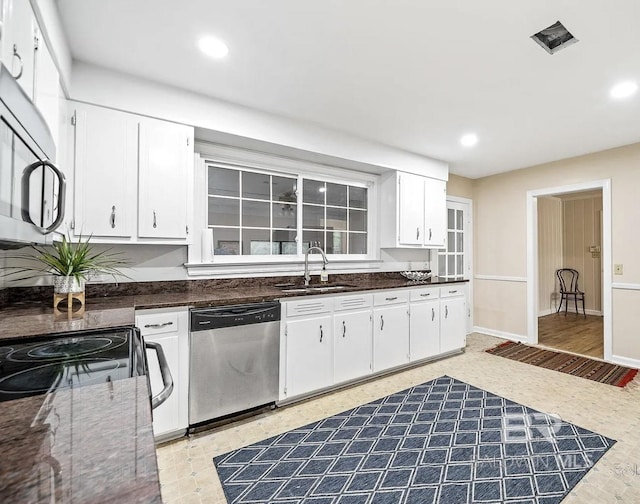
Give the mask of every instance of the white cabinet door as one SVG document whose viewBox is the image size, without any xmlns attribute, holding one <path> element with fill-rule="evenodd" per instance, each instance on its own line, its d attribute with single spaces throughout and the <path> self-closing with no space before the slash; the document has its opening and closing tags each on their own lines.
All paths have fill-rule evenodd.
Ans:
<svg viewBox="0 0 640 504">
<path fill-rule="evenodd" d="M 332 362 L 333 350 L 332 325 L 332 316 L 327 315 L 299 320 L 287 320 L 285 332 L 286 338 L 286 394 L 289 398 L 333 385 L 333 366 Z"/>
<path fill-rule="evenodd" d="M 169 434 L 182 435 L 188 426 L 188 393 L 189 335 L 188 331 L 189 313 L 187 307 L 178 309 L 165 309 L 143 310 L 136 312 L 136 325 L 139 327 L 145 341 L 159 343 L 162 347 L 174 384 L 172 394 L 159 406 L 153 410 L 153 428 L 155 437 L 166 439 Z M 157 395 L 163 388 L 163 384 L 157 354 L 154 350 L 150 349 L 146 351 L 152 395 Z"/>
<path fill-rule="evenodd" d="M 439 180 L 426 178 L 424 188 L 424 219 L 425 225 L 423 242 L 425 246 L 434 247 L 444 247 L 446 242 L 446 214 L 447 210 L 446 203 L 446 182 Z"/>
<path fill-rule="evenodd" d="M 434 356 L 440 353 L 440 304 L 439 300 L 435 299 L 430 301 L 416 302 L 412 302 L 410 306 L 410 353 L 411 361 L 419 360 Z"/>
<path fill-rule="evenodd" d="M 440 302 L 440 329 L 441 333 L 440 340 L 440 353 L 444 353 L 459 349 L 464 348 L 466 341 L 466 324 L 467 322 L 465 297 L 461 296 L 444 298 Z"/>
<path fill-rule="evenodd" d="M 143 118 L 140 122 L 138 235 L 143 238 L 183 239 L 187 238 L 188 210 L 188 180 L 191 175 L 193 159 L 193 128 L 163 121 Z"/>
<path fill-rule="evenodd" d="M 365 376 L 372 372 L 372 318 L 371 309 L 366 310 L 338 312 L 334 316 L 334 383 L 339 383 Z"/>
<path fill-rule="evenodd" d="M 181 428 L 180 415 L 180 396 L 178 387 L 176 382 L 172 393 L 166 401 L 156 408 L 153 412 L 153 425 L 154 435 L 157 437 Z M 179 340 L 177 335 L 162 338 L 158 337 L 146 337 L 146 341 L 154 342 L 160 344 L 166 357 L 174 382 L 179 372 Z M 147 350 L 147 357 L 149 369 L 149 376 L 152 394 L 156 395 L 164 388 L 157 356 L 156 352 L 152 350 Z"/>
<path fill-rule="evenodd" d="M 416 175 L 403 173 L 399 175 L 399 220 L 398 224 L 399 228 L 399 243 L 405 245 L 419 245 L 423 244 L 424 232 L 424 178 Z"/>
<path fill-rule="evenodd" d="M 374 336 L 373 345 L 373 371 L 377 372 L 409 362 L 409 323 L 408 308 L 406 304 L 401 304 L 384 307 L 375 308 L 373 311 Z"/>
<path fill-rule="evenodd" d="M 137 118 L 133 115 L 98 107 L 81 104 L 74 104 L 76 121 L 75 130 L 75 233 L 100 237 L 120 237 L 127 238 L 134 235 L 136 202 L 137 146 L 138 137 Z"/>
<path fill-rule="evenodd" d="M 4 19 L 2 19 L 2 61 L 14 76 L 18 77 L 18 82 L 29 97 L 33 99 L 34 73 L 34 57 L 37 23 L 30 2 L 26 0 L 5 0 Z"/>
</svg>

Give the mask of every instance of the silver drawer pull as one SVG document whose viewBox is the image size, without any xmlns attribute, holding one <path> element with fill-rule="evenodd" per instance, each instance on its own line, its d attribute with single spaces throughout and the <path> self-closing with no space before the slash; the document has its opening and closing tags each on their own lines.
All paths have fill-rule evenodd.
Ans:
<svg viewBox="0 0 640 504">
<path fill-rule="evenodd" d="M 432 309 L 432 322 L 434 321 L 435 317 L 435 311 L 433 307 Z"/>
<path fill-rule="evenodd" d="M 171 321 L 162 323 L 158 324 L 146 324 L 144 327 L 146 328 L 157 329 L 173 325 L 173 322 Z"/>
<path fill-rule="evenodd" d="M 320 325 L 320 343 L 322 343 L 323 339 L 323 327 L 324 326 Z"/>
<path fill-rule="evenodd" d="M 384 299 L 387 301 L 392 301 L 398 299 L 398 297 L 396 296 L 392 297 L 388 297 Z"/>
<path fill-rule="evenodd" d="M 422 297 L 427 297 L 431 295 L 431 293 L 424 293 L 419 295 Z"/>
<path fill-rule="evenodd" d="M 456 290 L 450 290 L 449 293 L 452 294 L 459 292 Z"/>
</svg>

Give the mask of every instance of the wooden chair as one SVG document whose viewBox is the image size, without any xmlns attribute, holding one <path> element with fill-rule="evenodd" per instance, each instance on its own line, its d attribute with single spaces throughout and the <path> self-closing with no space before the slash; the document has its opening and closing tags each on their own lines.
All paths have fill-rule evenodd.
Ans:
<svg viewBox="0 0 640 504">
<path fill-rule="evenodd" d="M 579 274 L 577 270 L 568 268 L 564 268 L 556 270 L 556 274 L 559 280 L 560 286 L 560 294 L 561 298 L 556 314 L 560 311 L 563 301 L 565 305 L 565 317 L 567 313 L 569 299 L 573 297 L 576 311 L 576 314 L 579 314 L 578 307 L 578 301 L 581 301 L 584 316 L 586 319 L 585 302 L 585 293 L 579 289 L 578 282 Z"/>
</svg>

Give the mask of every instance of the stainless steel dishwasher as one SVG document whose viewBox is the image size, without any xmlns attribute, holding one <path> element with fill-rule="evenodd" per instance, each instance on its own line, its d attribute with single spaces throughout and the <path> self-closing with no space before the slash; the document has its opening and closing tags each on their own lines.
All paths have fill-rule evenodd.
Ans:
<svg viewBox="0 0 640 504">
<path fill-rule="evenodd" d="M 280 322 L 280 302 L 275 302 L 258 303 L 191 310 L 190 339 L 189 425 L 193 425 L 257 407 L 275 403 L 278 397 Z"/>
</svg>

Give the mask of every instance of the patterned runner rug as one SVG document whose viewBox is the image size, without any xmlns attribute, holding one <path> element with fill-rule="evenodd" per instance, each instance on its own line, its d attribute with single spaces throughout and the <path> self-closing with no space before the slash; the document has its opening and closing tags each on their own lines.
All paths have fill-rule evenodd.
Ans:
<svg viewBox="0 0 640 504">
<path fill-rule="evenodd" d="M 410 503 L 421 504 L 507 503 L 549 504 L 559 503 L 616 441 L 564 421 L 554 415 L 545 414 L 452 378 L 444 376 L 428 382 L 305 426 L 214 458 L 218 474 L 229 503 L 380 504 Z"/>
<path fill-rule="evenodd" d="M 521 362 L 557 371 L 606 384 L 623 387 L 632 381 L 639 370 L 600 361 L 567 353 L 548 350 L 512 341 L 508 341 L 486 351 L 488 353 Z"/>
</svg>

